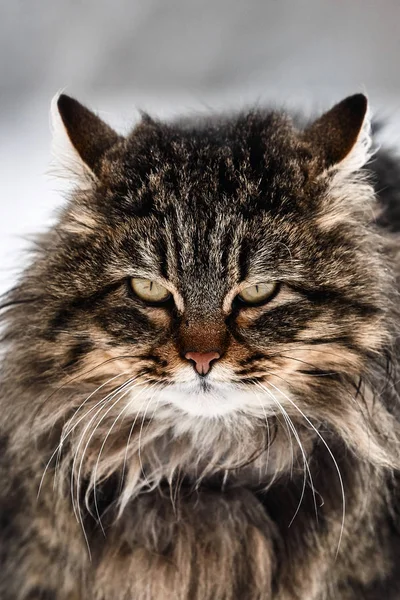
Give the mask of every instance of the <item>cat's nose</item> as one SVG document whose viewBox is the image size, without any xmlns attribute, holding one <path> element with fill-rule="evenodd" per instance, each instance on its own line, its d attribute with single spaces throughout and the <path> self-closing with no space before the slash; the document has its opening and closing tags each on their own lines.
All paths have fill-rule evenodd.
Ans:
<svg viewBox="0 0 400 600">
<path fill-rule="evenodd" d="M 215 351 L 211 352 L 188 352 L 185 354 L 185 358 L 190 361 L 194 362 L 194 367 L 200 375 L 206 375 L 211 368 L 211 363 L 219 359 L 221 355 Z"/>
</svg>

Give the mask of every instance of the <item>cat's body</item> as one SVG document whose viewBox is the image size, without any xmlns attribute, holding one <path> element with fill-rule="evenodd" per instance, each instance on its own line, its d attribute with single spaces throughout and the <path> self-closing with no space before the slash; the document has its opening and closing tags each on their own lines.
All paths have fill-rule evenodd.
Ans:
<svg viewBox="0 0 400 600">
<path fill-rule="evenodd" d="M 0 520 L 0 599 L 7 600 L 392 600 L 400 598 L 399 436 L 398 361 L 398 240 L 396 236 L 399 192 L 397 162 L 380 150 L 367 168 L 369 141 L 365 120 L 366 100 L 361 94 L 345 101 L 300 133 L 279 113 L 251 113 L 219 121 L 165 125 L 146 119 L 124 140 L 78 103 L 61 95 L 57 106 L 83 176 L 57 226 L 39 241 L 36 258 L 7 300 L 1 389 Z"/>
</svg>

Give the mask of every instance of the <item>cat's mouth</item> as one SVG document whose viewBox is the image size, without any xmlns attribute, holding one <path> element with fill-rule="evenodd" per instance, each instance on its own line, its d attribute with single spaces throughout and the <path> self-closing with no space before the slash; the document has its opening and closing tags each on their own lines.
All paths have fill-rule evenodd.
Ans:
<svg viewBox="0 0 400 600">
<path fill-rule="evenodd" d="M 137 415 L 152 415 L 157 419 L 169 418 L 178 412 L 193 417 L 210 418 L 253 417 L 265 419 L 267 415 L 272 415 L 276 413 L 276 405 L 271 399 L 272 395 L 255 382 L 239 380 L 233 370 L 227 366 L 219 365 L 205 375 L 196 374 L 193 369 L 189 367 L 177 370 L 168 382 L 164 382 L 134 385 L 132 390 L 126 395 L 126 402 L 130 404 L 126 410 L 126 414 Z"/>
<path fill-rule="evenodd" d="M 198 384 L 200 388 L 203 393 L 210 393 L 212 390 L 212 385 L 209 380 L 205 377 L 201 377 L 198 379 L 200 379 Z"/>
<path fill-rule="evenodd" d="M 250 386 L 240 385 L 234 382 L 223 381 L 207 377 L 197 377 L 190 381 L 177 382 L 158 389 L 153 399 L 157 404 L 156 413 L 165 414 L 165 410 L 169 408 L 177 409 L 191 416 L 210 418 L 229 416 L 235 414 L 246 414 L 256 416 L 265 416 L 266 412 L 270 412 L 270 401 L 267 397 L 260 401 L 260 394 Z"/>
</svg>

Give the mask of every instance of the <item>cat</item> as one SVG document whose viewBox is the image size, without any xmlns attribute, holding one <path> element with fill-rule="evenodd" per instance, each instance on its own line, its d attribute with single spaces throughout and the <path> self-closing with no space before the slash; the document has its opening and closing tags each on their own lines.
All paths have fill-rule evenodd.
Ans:
<svg viewBox="0 0 400 600">
<path fill-rule="evenodd" d="M 278 110 L 250 110 L 235 114 L 162 122 L 145 115 L 125 138 L 77 101 L 61 93 L 52 104 L 55 144 L 75 186 L 54 227 L 36 240 L 31 263 L 4 299 L 0 404 L 0 596 L 2 600 L 386 600 L 400 598 L 399 475 L 399 244 L 397 216 L 400 179 L 396 158 L 374 144 L 366 96 L 356 93 L 309 123 Z"/>
</svg>

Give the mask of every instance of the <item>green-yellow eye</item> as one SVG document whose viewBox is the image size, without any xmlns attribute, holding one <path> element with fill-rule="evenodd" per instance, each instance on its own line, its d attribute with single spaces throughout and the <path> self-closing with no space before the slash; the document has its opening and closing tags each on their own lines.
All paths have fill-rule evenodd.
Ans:
<svg viewBox="0 0 400 600">
<path fill-rule="evenodd" d="M 272 282 L 270 283 L 261 283 L 249 286 L 245 288 L 238 294 L 238 298 L 243 302 L 250 305 L 255 305 L 263 303 L 267 301 L 274 296 L 277 289 L 277 282 Z"/>
<path fill-rule="evenodd" d="M 146 302 L 155 303 L 162 303 L 168 300 L 171 295 L 169 291 L 162 285 L 157 282 L 148 279 L 140 278 L 131 278 L 130 283 L 132 289 L 135 294 L 142 300 Z"/>
</svg>

